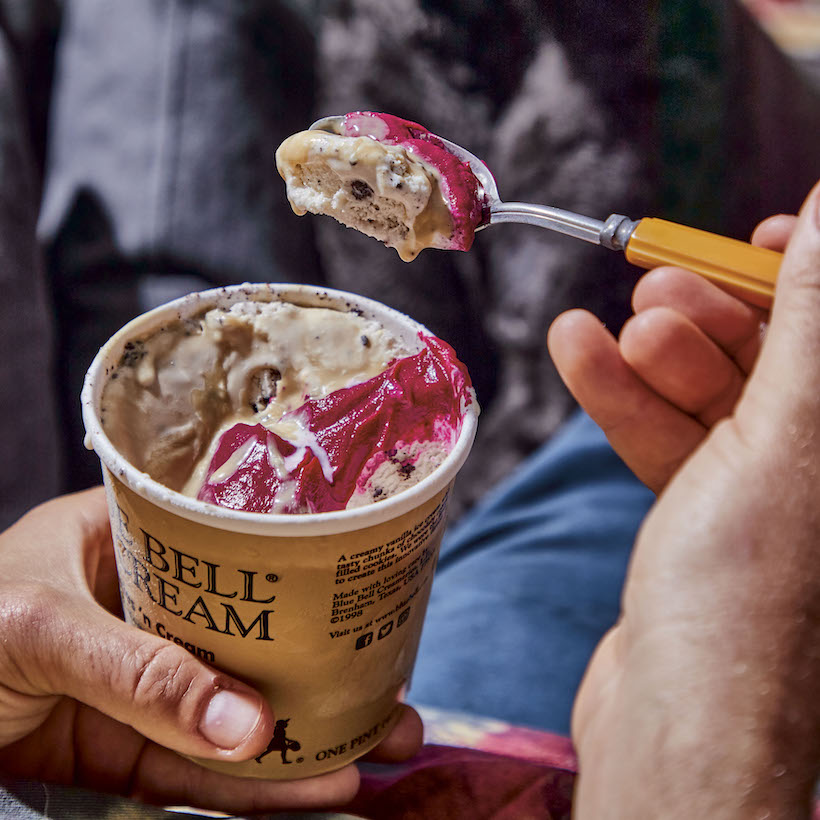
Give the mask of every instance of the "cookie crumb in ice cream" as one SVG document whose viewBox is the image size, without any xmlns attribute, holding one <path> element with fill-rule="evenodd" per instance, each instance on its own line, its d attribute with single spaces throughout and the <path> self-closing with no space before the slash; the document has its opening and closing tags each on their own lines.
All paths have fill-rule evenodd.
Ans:
<svg viewBox="0 0 820 820">
<path fill-rule="evenodd" d="M 469 166 L 449 151 L 439 138 L 418 124 L 390 115 L 371 112 L 353 112 L 340 119 L 336 130 L 309 130 L 292 135 L 281 144 L 276 153 L 277 167 L 286 183 L 288 198 L 294 211 L 301 216 L 308 212 L 332 216 L 342 223 L 395 248 L 403 260 L 410 261 L 424 248 L 467 250 L 471 247 L 475 230 L 484 218 L 484 202 L 476 179 Z"/>
<path fill-rule="evenodd" d="M 119 367 L 134 367 L 145 356 L 144 343 L 138 339 L 125 344 L 123 353 L 120 359 Z"/>
<path fill-rule="evenodd" d="M 362 200 L 373 196 L 374 193 L 372 188 L 363 180 L 356 179 L 351 184 L 351 191 L 355 199 Z"/>
<path fill-rule="evenodd" d="M 272 367 L 264 367 L 251 375 L 250 380 L 250 397 L 248 402 L 254 413 L 260 412 L 265 409 L 276 396 L 277 385 L 281 377 L 281 373 L 276 369 Z"/>
</svg>

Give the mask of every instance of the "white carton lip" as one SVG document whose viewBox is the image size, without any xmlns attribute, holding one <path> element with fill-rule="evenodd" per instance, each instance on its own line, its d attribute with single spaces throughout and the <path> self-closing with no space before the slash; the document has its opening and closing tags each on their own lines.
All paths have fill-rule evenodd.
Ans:
<svg viewBox="0 0 820 820">
<path fill-rule="evenodd" d="M 282 300 L 305 306 L 319 306 L 348 311 L 353 310 L 378 321 L 408 344 L 414 344 L 419 332 L 432 336 L 424 326 L 401 313 L 376 301 L 342 291 L 303 285 L 248 283 L 189 294 L 135 318 L 110 338 L 97 354 L 86 375 L 81 397 L 82 413 L 86 431 L 86 442 L 112 474 L 138 494 L 161 508 L 191 520 L 221 529 L 257 535 L 310 536 L 346 532 L 373 526 L 401 515 L 433 497 L 453 480 L 469 454 L 477 428 L 478 406 L 475 400 L 466 410 L 461 430 L 455 445 L 444 461 L 431 475 L 412 487 L 384 501 L 350 510 L 298 515 L 244 512 L 215 506 L 171 490 L 137 469 L 120 455 L 103 430 L 99 418 L 99 404 L 107 376 L 121 357 L 125 343 L 134 337 L 159 328 L 165 324 L 192 316 L 210 307 L 224 306 L 250 299 L 265 301 Z"/>
</svg>

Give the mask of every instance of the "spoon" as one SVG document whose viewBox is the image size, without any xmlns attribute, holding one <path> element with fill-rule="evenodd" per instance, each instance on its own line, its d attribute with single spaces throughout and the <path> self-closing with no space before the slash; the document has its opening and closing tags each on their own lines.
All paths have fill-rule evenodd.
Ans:
<svg viewBox="0 0 820 820">
<path fill-rule="evenodd" d="M 463 147 L 433 134 L 447 150 L 469 166 L 479 185 L 479 194 L 485 201 L 483 221 L 474 230 L 481 230 L 491 225 L 508 222 L 529 224 L 557 232 L 613 250 L 625 252 L 628 261 L 644 269 L 670 264 L 688 269 L 727 288 L 753 304 L 768 307 L 771 303 L 782 257 L 780 253 L 716 234 L 656 218 L 631 219 L 624 215 L 612 214 L 604 221 L 550 206 L 519 202 L 502 202 L 495 179 L 485 163 Z M 320 119 L 311 125 L 311 129 L 333 131 L 343 118 L 338 115 Z"/>
</svg>

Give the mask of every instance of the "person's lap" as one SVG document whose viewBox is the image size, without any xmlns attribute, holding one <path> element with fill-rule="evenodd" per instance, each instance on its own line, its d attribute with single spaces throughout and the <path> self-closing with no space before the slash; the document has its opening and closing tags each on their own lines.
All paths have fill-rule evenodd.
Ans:
<svg viewBox="0 0 820 820">
<path fill-rule="evenodd" d="M 655 498 L 615 455 L 598 426 L 580 412 L 510 478 L 468 514 L 444 538 L 410 694 L 413 703 L 466 712 L 558 732 L 568 733 L 572 700 L 594 647 L 618 616 L 620 595 L 631 547 L 640 523 Z"/>
</svg>

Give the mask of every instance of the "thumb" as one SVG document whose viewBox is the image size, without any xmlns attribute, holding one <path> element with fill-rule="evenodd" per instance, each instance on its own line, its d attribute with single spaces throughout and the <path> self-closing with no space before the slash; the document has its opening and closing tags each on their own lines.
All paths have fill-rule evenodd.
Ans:
<svg viewBox="0 0 820 820">
<path fill-rule="evenodd" d="M 126 624 L 93 603 L 71 597 L 52 610 L 49 627 L 40 632 L 41 645 L 34 654 L 49 691 L 72 697 L 135 729 L 147 738 L 183 754 L 214 759 L 231 760 L 249 759 L 265 750 L 273 732 L 273 716 L 269 706 L 257 692 L 245 684 L 204 664 L 180 646 Z"/>
<path fill-rule="evenodd" d="M 820 381 L 820 183 L 818 183 L 804 202 L 793 234 L 786 248 L 778 279 L 770 322 L 759 358 L 737 412 L 738 418 L 747 419 L 754 424 L 771 427 L 772 423 L 792 423 L 810 412 L 816 415 L 820 399 L 816 386 Z"/>
</svg>

